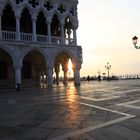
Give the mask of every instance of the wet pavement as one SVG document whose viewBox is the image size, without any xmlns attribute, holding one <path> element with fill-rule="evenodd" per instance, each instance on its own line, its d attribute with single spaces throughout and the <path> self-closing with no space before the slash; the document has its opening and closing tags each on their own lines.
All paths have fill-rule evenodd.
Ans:
<svg viewBox="0 0 140 140">
<path fill-rule="evenodd" d="M 43 88 L 23 89 L 19 92 L 12 90 L 0 90 L 0 140 L 140 140 L 140 80 L 124 80 L 122 81 L 103 81 L 99 82 L 95 81 L 89 82 L 82 82 L 81 87 L 74 87 L 71 83 L 66 87 L 63 86 L 55 87 L 51 90 Z"/>
</svg>

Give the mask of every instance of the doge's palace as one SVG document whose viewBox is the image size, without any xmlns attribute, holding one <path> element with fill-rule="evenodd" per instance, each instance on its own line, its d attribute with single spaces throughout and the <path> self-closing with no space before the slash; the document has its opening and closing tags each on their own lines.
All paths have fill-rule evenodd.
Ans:
<svg viewBox="0 0 140 140">
<path fill-rule="evenodd" d="M 0 89 L 5 88 L 15 88 L 18 90 L 25 87 L 35 87 L 39 86 L 45 75 L 46 77 L 46 84 L 49 88 L 53 86 L 53 76 L 55 75 L 56 84 L 59 85 L 59 81 L 60 65 L 63 72 L 63 81 L 64 85 L 67 85 L 68 77 L 68 64 L 69 58 L 72 62 L 73 66 L 73 77 L 75 85 L 80 85 L 80 72 L 82 61 L 82 50 L 81 46 L 77 45 L 77 35 L 76 33 L 78 26 L 77 8 L 78 2 L 77 0 L 0 0 Z"/>
</svg>

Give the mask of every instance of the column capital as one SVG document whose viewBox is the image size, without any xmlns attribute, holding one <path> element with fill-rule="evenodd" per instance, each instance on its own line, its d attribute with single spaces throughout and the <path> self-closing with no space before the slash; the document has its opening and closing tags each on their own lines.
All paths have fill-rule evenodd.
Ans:
<svg viewBox="0 0 140 140">
<path fill-rule="evenodd" d="M 77 25 L 73 24 L 72 28 L 73 28 L 74 31 L 76 31 L 78 27 Z"/>
<path fill-rule="evenodd" d="M 34 11 L 31 17 L 31 19 L 36 21 L 37 19 L 37 13 L 35 12 Z"/>
<path fill-rule="evenodd" d="M 77 66 L 77 64 L 73 69 L 74 71 L 77 70 L 79 71 L 81 68 L 81 66 Z"/>
<path fill-rule="evenodd" d="M 64 18 L 61 18 L 60 20 L 60 24 L 62 27 L 65 23 L 65 22 Z"/>
<path fill-rule="evenodd" d="M 14 69 L 19 70 L 22 68 L 22 65 L 14 65 Z"/>
<path fill-rule="evenodd" d="M 38 17 L 33 16 L 31 19 L 33 19 L 31 20 L 36 22 L 37 18 Z"/>
<path fill-rule="evenodd" d="M 47 62 L 45 66 L 45 68 L 49 68 L 47 69 L 53 68 L 53 65 L 51 61 L 52 61 L 51 58 L 47 61 Z"/>
<path fill-rule="evenodd" d="M 77 29 L 79 25 L 78 24 L 78 20 L 75 18 L 74 17 L 73 28 L 74 29 L 76 30 Z"/>
<path fill-rule="evenodd" d="M 17 18 L 21 18 L 21 13 L 19 11 L 15 13 L 15 17 Z"/>
<path fill-rule="evenodd" d="M 78 62 L 78 61 L 74 64 L 73 69 L 74 70 L 78 70 L 78 72 L 81 68 L 81 62 Z"/>
<path fill-rule="evenodd" d="M 22 16 L 16 15 L 15 14 L 15 19 L 20 19 L 21 17 Z"/>
<path fill-rule="evenodd" d="M 48 20 L 46 20 L 47 24 L 51 24 L 52 20 L 52 17 L 48 16 L 50 17 L 45 18 Z"/>
<path fill-rule="evenodd" d="M 31 19 L 34 21 L 38 20 L 37 19 L 37 14 L 38 13 L 34 12 L 33 11 Z"/>
</svg>

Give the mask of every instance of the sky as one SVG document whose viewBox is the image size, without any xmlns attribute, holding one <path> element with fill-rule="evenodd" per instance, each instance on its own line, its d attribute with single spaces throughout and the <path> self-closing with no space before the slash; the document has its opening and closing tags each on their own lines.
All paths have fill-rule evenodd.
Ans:
<svg viewBox="0 0 140 140">
<path fill-rule="evenodd" d="M 78 9 L 78 14 L 79 26 L 77 32 L 77 37 L 78 45 L 82 46 L 83 52 L 83 62 L 82 67 L 80 72 L 82 77 L 89 75 L 91 76 L 98 75 L 99 70 L 101 73 L 107 73 L 105 67 L 108 61 L 111 66 L 110 74 L 116 75 L 129 74 L 140 73 L 140 50 L 134 48 L 132 41 L 132 37 L 135 35 L 140 38 L 140 0 L 79 0 Z M 139 38 L 138 43 L 140 47 L 140 40 Z"/>
</svg>

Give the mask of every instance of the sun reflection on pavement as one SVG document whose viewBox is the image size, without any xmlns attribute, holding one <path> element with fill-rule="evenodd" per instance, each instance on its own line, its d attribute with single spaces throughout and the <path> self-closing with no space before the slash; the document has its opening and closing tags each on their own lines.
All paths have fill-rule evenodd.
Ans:
<svg viewBox="0 0 140 140">
<path fill-rule="evenodd" d="M 69 99 L 72 100 L 76 98 L 77 98 L 78 93 L 76 87 L 73 85 L 69 85 L 66 90 L 66 94 Z"/>
<path fill-rule="evenodd" d="M 81 107 L 82 106 L 78 103 L 74 101 L 80 100 L 79 99 L 79 88 L 74 86 L 75 85 L 69 85 L 66 89 L 67 103 L 69 112 L 68 117 L 65 121 L 64 124 L 66 128 L 77 128 L 78 130 L 81 120 L 83 120 L 85 116 L 81 113 L 83 113 Z"/>
</svg>

